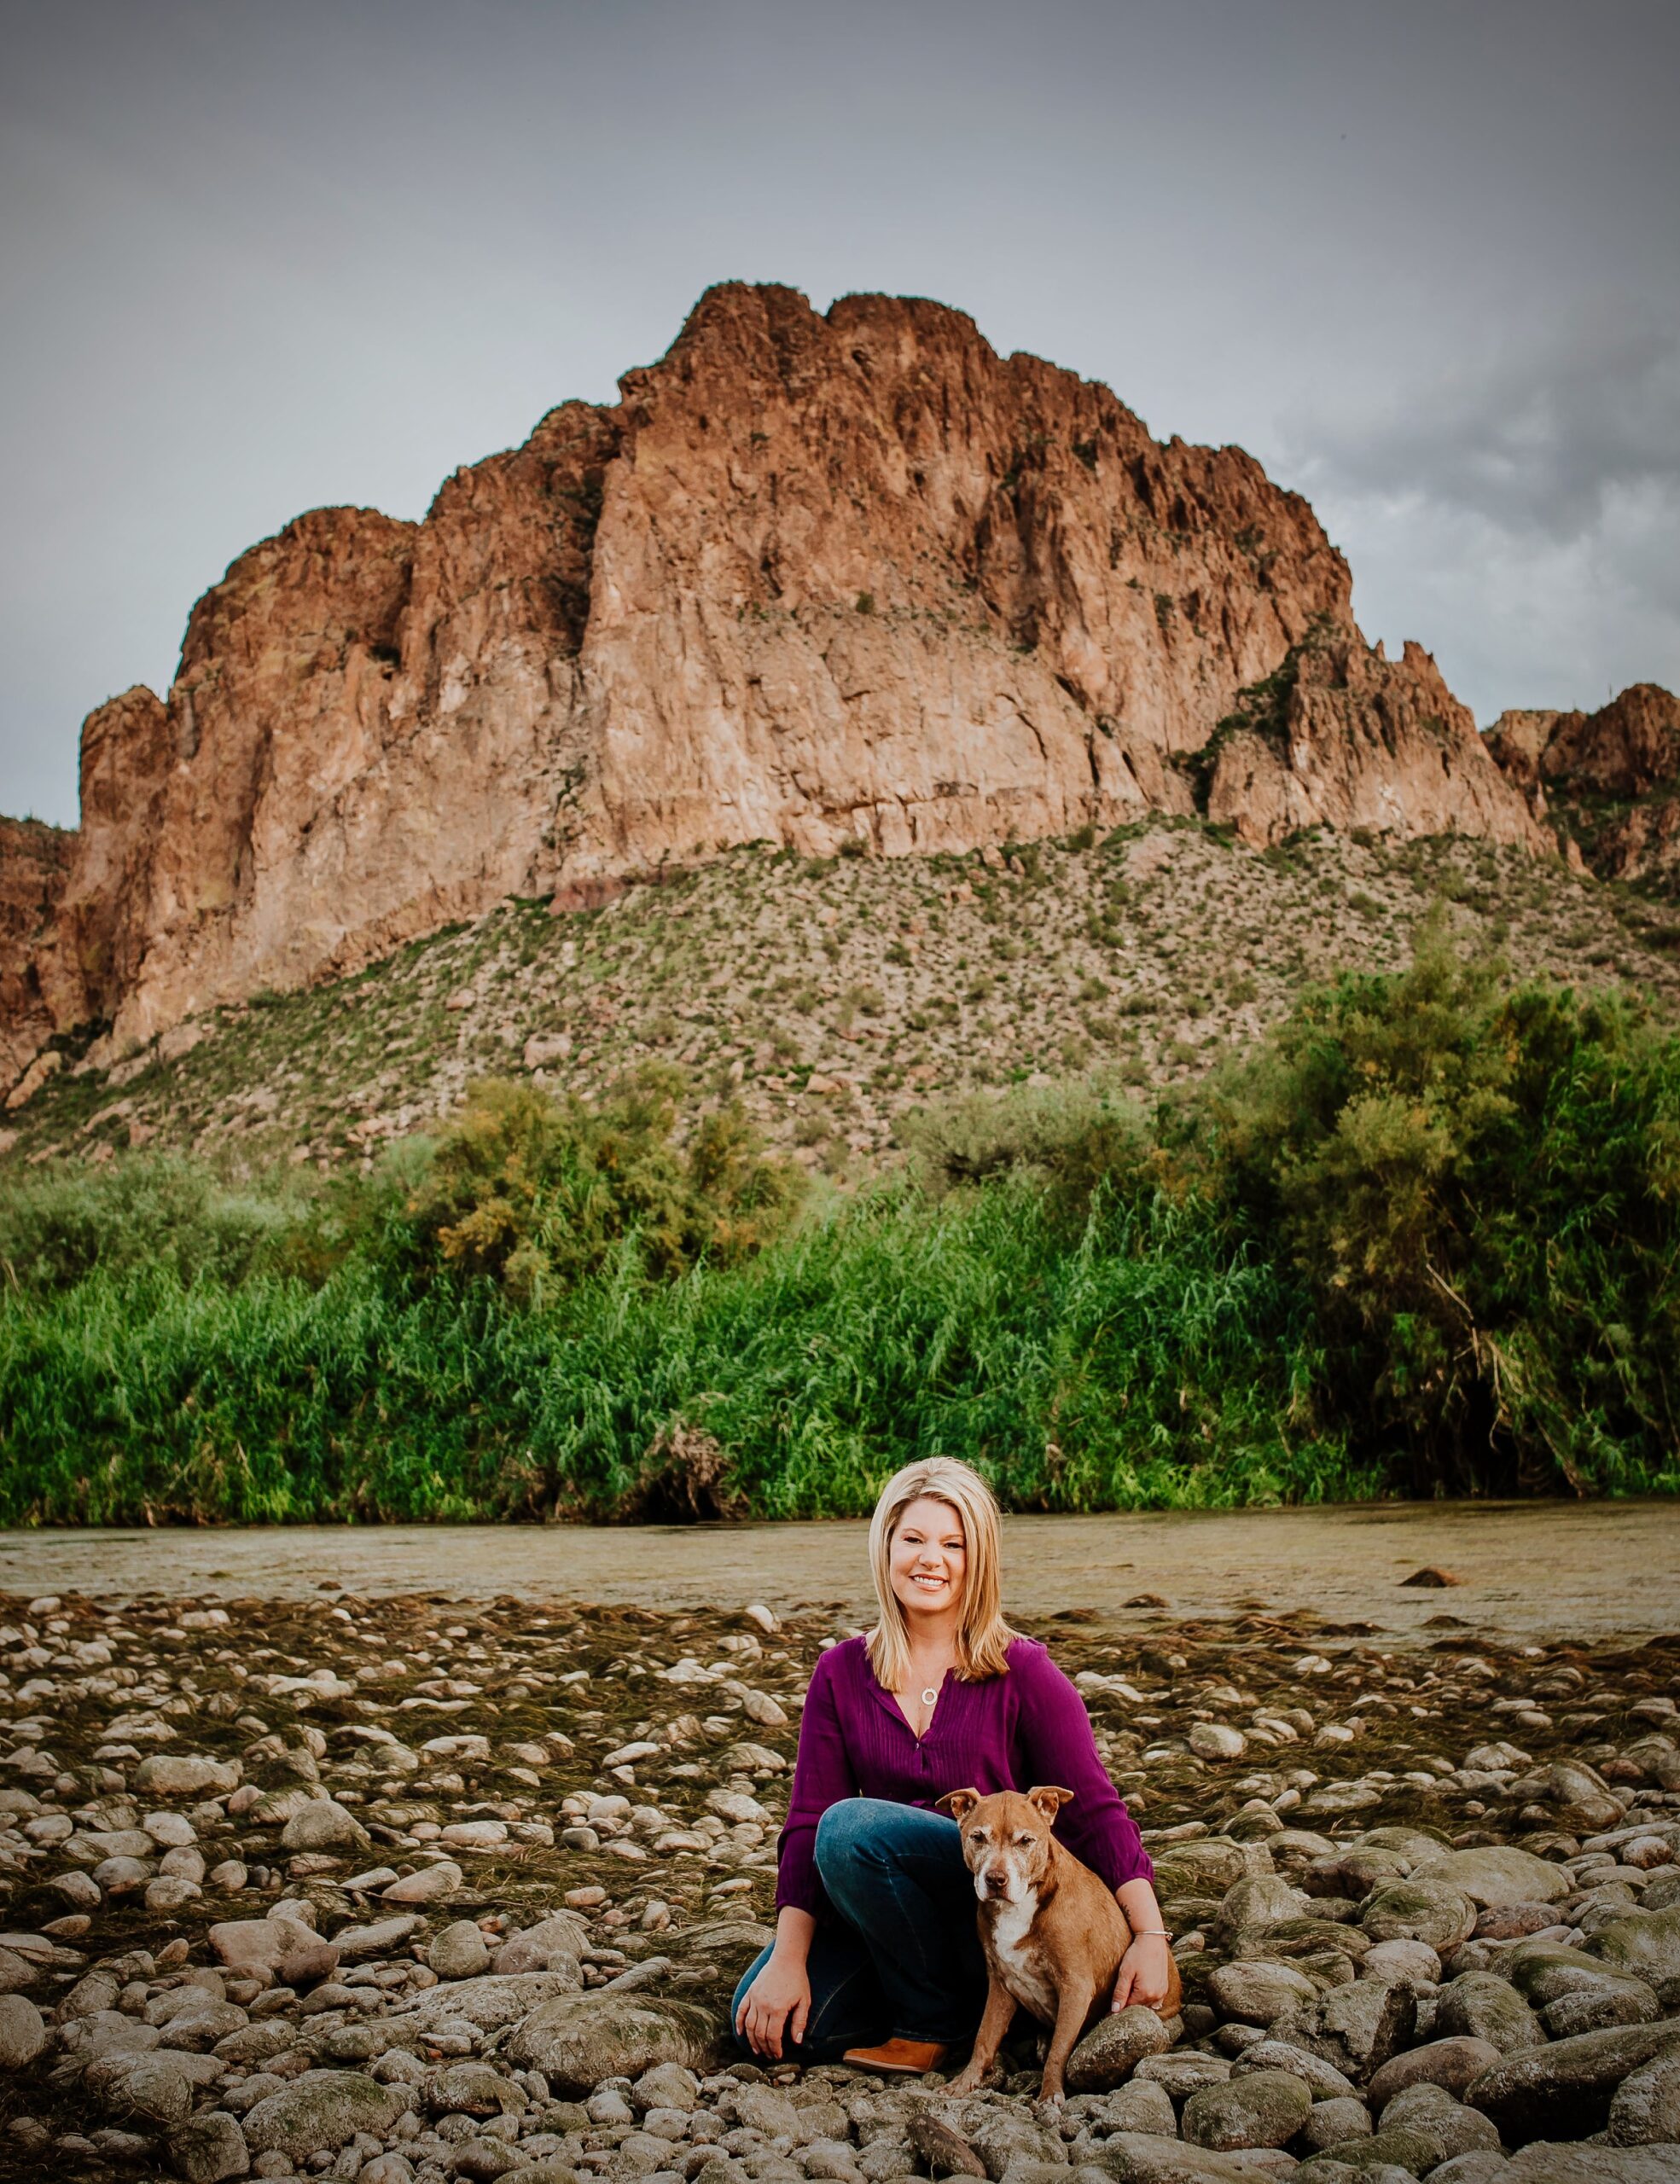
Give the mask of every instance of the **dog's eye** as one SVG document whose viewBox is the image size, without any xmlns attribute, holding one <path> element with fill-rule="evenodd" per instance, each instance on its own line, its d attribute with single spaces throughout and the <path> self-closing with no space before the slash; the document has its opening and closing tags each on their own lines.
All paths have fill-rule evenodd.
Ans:
<svg viewBox="0 0 1680 2184">
<path fill-rule="evenodd" d="M 1018 1834 L 1015 1838 L 1016 1844 L 1020 1846 L 1030 1846 L 1036 1838 L 1031 1832 L 1024 1832 Z"/>
</svg>

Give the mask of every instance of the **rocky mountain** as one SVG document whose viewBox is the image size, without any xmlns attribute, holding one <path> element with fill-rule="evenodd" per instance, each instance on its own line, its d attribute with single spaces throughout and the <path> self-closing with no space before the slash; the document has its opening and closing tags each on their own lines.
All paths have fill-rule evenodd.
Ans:
<svg viewBox="0 0 1680 2184">
<path fill-rule="evenodd" d="M 1534 711 L 1507 712 L 1489 733 L 1486 746 L 1508 781 L 1525 793 L 1537 822 L 1554 823 L 1575 857 L 1605 878 L 1643 883 L 1664 893 L 1680 894 L 1680 699 L 1655 684 L 1633 684 L 1597 712 Z"/>
<path fill-rule="evenodd" d="M 0 818 L 0 1085 L 14 1084 L 57 1026 L 42 990 L 38 960 L 41 934 L 50 932 L 69 873 L 77 838 L 70 833 L 34 822 Z"/>
<path fill-rule="evenodd" d="M 968 851 L 1200 807 L 1256 844 L 1319 821 L 1408 836 L 1454 830 L 1538 851 L 1552 845 L 1527 796 L 1500 774 L 1426 654 L 1370 652 L 1352 620 L 1350 573 L 1303 500 L 1275 486 L 1242 450 L 1159 444 L 1109 391 L 1027 355 L 999 357 L 964 315 L 926 301 L 852 296 L 822 316 L 792 289 L 725 286 L 706 294 L 663 360 L 624 377 L 616 405 L 562 404 L 519 448 L 456 473 L 418 526 L 349 508 L 314 511 L 244 555 L 195 608 L 167 700 L 137 688 L 101 707 L 83 729 L 83 827 L 26 947 L 9 938 L 1 1054 L 14 1077 L 47 1038 L 112 1026 L 96 1053 L 113 1059 L 209 1007 L 347 972 L 510 897 L 596 903 L 623 884 L 763 839 L 812 855 Z"/>
</svg>

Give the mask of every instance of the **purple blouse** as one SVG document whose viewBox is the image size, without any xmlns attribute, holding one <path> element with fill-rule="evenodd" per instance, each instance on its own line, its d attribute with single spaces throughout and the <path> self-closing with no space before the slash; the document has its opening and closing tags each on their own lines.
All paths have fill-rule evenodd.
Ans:
<svg viewBox="0 0 1680 2184">
<path fill-rule="evenodd" d="M 1017 1636 L 1009 1646 L 1009 1673 L 969 1683 L 947 1672 L 927 1735 L 918 1740 L 893 1698 L 875 1679 L 862 1636 L 834 1646 L 819 1659 L 811 1680 L 801 1722 L 795 1771 L 787 1818 L 779 1838 L 776 1902 L 820 1914 L 827 1902 L 813 1857 L 817 1823 L 827 1808 L 854 1794 L 927 1808 L 949 1791 L 971 1786 L 984 1794 L 1057 1784 L 1075 1793 L 1055 1822 L 1055 1835 L 1113 1888 L 1154 1872 L 1134 1823 L 1101 1763 L 1083 1699 L 1041 1643 Z"/>
</svg>

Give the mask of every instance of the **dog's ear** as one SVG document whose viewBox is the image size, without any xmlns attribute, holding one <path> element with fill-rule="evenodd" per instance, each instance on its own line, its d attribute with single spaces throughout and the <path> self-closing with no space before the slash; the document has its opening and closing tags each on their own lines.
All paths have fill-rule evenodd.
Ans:
<svg viewBox="0 0 1680 2184">
<path fill-rule="evenodd" d="M 961 1822 L 980 1801 L 980 1794 L 974 1788 L 962 1788 L 944 1794 L 935 1801 L 934 1809 L 948 1814 L 953 1820 Z"/>
<path fill-rule="evenodd" d="M 1026 1793 L 1027 1800 L 1048 1822 L 1053 1825 L 1061 1805 L 1073 1801 L 1074 1793 L 1064 1788 L 1055 1786 L 1035 1786 Z"/>
</svg>

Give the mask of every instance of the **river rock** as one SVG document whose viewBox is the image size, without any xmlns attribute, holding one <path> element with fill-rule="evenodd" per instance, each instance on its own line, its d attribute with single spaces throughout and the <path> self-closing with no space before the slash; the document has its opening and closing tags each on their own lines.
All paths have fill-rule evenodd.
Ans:
<svg viewBox="0 0 1680 2184">
<path fill-rule="evenodd" d="M 1371 2137 L 1373 2127 L 1370 2114 L 1363 2102 L 1353 2096 L 1337 2096 L 1314 2103 L 1300 2131 L 1301 2142 L 1312 2152 L 1323 2152 Z"/>
<path fill-rule="evenodd" d="M 1600 1929 L 1592 1938 L 1592 1949 L 1609 1966 L 1633 1975 L 1650 1984 L 1665 2007 L 1680 2006 L 1680 1903 L 1665 1909 L 1636 1911 Z"/>
<path fill-rule="evenodd" d="M 431 1943 L 427 1952 L 427 1961 L 439 1979 L 453 1981 L 477 1977 L 488 1971 L 491 1957 L 484 1933 L 475 1921 L 463 1919 L 450 1924 Z"/>
<path fill-rule="evenodd" d="M 1472 2082 L 1466 2094 L 1466 2103 L 1491 2118 L 1508 2143 L 1521 2145 L 1536 2139 L 1576 2139 L 1604 2129 L 1613 2095 L 1623 2080 L 1652 2059 L 1680 2048 L 1680 2021 L 1586 2034 L 1549 2044 L 1535 2052 L 1507 2058 Z"/>
<path fill-rule="evenodd" d="M 1543 2010 L 1564 1999 L 1583 1997 L 1596 2000 L 1621 1996 L 1632 1999 L 1637 2007 L 1630 2021 L 1642 2021 L 1658 2014 L 1654 1993 L 1646 1982 L 1617 1969 L 1595 1955 L 1555 1943 L 1538 1940 L 1516 1945 L 1507 1955 L 1505 1969 L 1511 1984 L 1531 2004 Z"/>
<path fill-rule="evenodd" d="M 1546 2036 L 1532 2009 L 1508 1981 L 1490 1972 L 1470 1972 L 1461 1974 L 1442 1989 L 1437 1999 L 1433 2029 L 1440 2036 L 1470 2037 L 1485 2041 L 1507 2057 L 1543 2046 Z"/>
<path fill-rule="evenodd" d="M 1301 1897 L 1286 1880 L 1274 1873 L 1259 1873 L 1243 1876 L 1225 1891 L 1215 1924 L 1215 1932 L 1224 1936 L 1246 1931 L 1259 1931 L 1300 1917 L 1302 1911 Z"/>
<path fill-rule="evenodd" d="M 1442 2160 L 1471 2151 L 1499 2151 L 1499 2132 L 1488 2117 L 1459 2102 L 1443 2086 L 1420 2082 L 1402 2090 L 1387 2103 L 1381 2116 L 1381 2129 L 1410 2129 L 1427 2131 L 1439 2143 Z"/>
<path fill-rule="evenodd" d="M 1191 1751 L 1204 1760 L 1229 1761 L 1241 1757 L 1247 1749 L 1247 1740 L 1244 1734 L 1229 1725 L 1213 1722 L 1197 1722 L 1191 1726 L 1188 1740 Z"/>
<path fill-rule="evenodd" d="M 688 2114 L 695 2110 L 699 2101 L 699 2082 L 694 2072 L 681 2065 L 660 2062 L 642 2073 L 631 2088 L 632 2106 L 641 2113 L 657 2107 Z"/>
<path fill-rule="evenodd" d="M 1680 2052 L 1657 2056 L 1632 2071 L 1621 2083 L 1612 2098 L 1607 2133 L 1613 2142 L 1625 2145 L 1680 2140 Z"/>
<path fill-rule="evenodd" d="M 425 2081 L 422 2091 L 426 2105 L 436 2113 L 456 2111 L 480 2117 L 523 2111 L 529 2101 L 525 2091 L 485 2061 L 467 2060 L 445 2065 Z"/>
<path fill-rule="evenodd" d="M 192 2083 L 189 2074 L 175 2057 L 153 2053 L 103 2055 L 90 2064 L 82 2078 L 82 2092 L 105 2113 L 120 2121 L 134 2120 L 169 2129 L 184 2122 L 192 2110 Z"/>
<path fill-rule="evenodd" d="M 698 2070 L 707 2066 L 724 2029 L 709 2013 L 692 2005 L 597 1990 L 558 1995 L 533 2009 L 508 2041 L 504 2051 L 518 2066 L 543 2071 L 553 2086 L 573 2094 L 590 2089 L 605 2078 L 637 2076 L 656 2063 L 671 2060 Z"/>
<path fill-rule="evenodd" d="M 288 1851 L 304 1852 L 346 1848 L 361 1849 L 368 1847 L 371 1838 L 355 1815 L 328 1797 L 310 1801 L 286 1822 L 281 1836 L 282 1847 Z"/>
<path fill-rule="evenodd" d="M 230 2114 L 212 2111 L 191 2117 L 170 2134 L 166 2145 L 171 2168 L 188 2184 L 224 2184 L 224 2181 L 243 2177 L 249 2173 L 249 2154 L 243 2132 L 237 2120 Z"/>
<path fill-rule="evenodd" d="M 1181 2127 L 1185 2141 L 1218 2151 L 1281 2147 L 1296 2135 L 1306 2120 L 1313 2105 L 1311 2093 L 1300 2078 L 1287 2071 L 1263 2070 L 1235 2076 L 1225 2084 L 1209 2088 L 1192 2096 L 1184 2107 Z"/>
<path fill-rule="evenodd" d="M 1502 2060 L 1501 2051 L 1485 2040 L 1470 2037 L 1450 2037 L 1433 2041 L 1396 2055 L 1373 2074 L 1368 2088 L 1372 2108 L 1381 2114 L 1388 2102 L 1414 2085 L 1430 2083 L 1459 2097 L 1474 2081 Z"/>
<path fill-rule="evenodd" d="M 37 2059 L 47 2044 L 47 2030 L 40 2011 L 23 1995 L 13 1992 L 0 1995 L 0 2070 L 15 2071 L 25 2068 Z"/>
<path fill-rule="evenodd" d="M 1018 2176 L 1025 2170 L 1037 2171 L 1052 2164 L 1059 2166 L 1067 2159 L 1057 2127 L 1037 2123 L 1028 2115 L 1006 2109 L 992 2109 L 969 2135 L 992 2184 L 999 2184 L 1006 2174 Z"/>
<path fill-rule="evenodd" d="M 1116 2184 L 1251 2184 L 1254 2173 L 1221 2152 L 1145 2134 L 1117 2134 L 1095 2150 L 1092 2161 Z M 1062 2172 L 1072 2184 L 1079 2174 L 1074 2170 Z"/>
<path fill-rule="evenodd" d="M 1443 1881 L 1414 1875 L 1410 1879 L 1391 1884 L 1376 1893 L 1361 1909 L 1361 1929 L 1375 1941 L 1413 1940 L 1422 1942 L 1439 1955 L 1450 1954 L 1474 1932 L 1477 1909 L 1465 1893 Z"/>
<path fill-rule="evenodd" d="M 14 1993 L 31 1986 L 39 1976 L 38 1968 L 28 1960 L 11 1949 L 0 1945 L 0 1995 Z"/>
<path fill-rule="evenodd" d="M 241 1783 L 242 1769 L 239 1760 L 218 1761 L 203 1754 L 183 1755 L 154 1754 L 142 1761 L 132 1777 L 131 1786 L 137 1793 L 171 1797 L 208 1797 L 234 1792 Z"/>
<path fill-rule="evenodd" d="M 735 2122 L 770 2138 L 783 2135 L 797 2141 L 811 2135 L 803 2129 L 799 2114 L 786 2091 L 767 2086 L 745 2084 L 731 2097 Z"/>
<path fill-rule="evenodd" d="M 1268 2038 L 1247 2048 L 1233 2065 L 1228 2065 L 1228 2074 L 1233 2075 L 1259 2069 L 1284 2070 L 1303 2079 L 1317 2102 L 1331 2098 L 1353 2096 L 1356 2089 L 1352 2081 L 1340 2070 L 1321 2056 L 1279 2039 Z"/>
<path fill-rule="evenodd" d="M 1208 1998 L 1224 2019 L 1267 2027 L 1288 2010 L 1313 2002 L 1319 1991 L 1314 1982 L 1292 1966 L 1253 1960 L 1230 1962 L 1218 1966 L 1208 1981 Z"/>
<path fill-rule="evenodd" d="M 384 2135 L 401 2108 L 395 2094 L 358 2072 L 311 2069 L 277 2092 L 266 2096 L 247 2112 L 242 2130 L 247 2145 L 257 2152 L 279 2152 L 299 2162 L 318 2152 L 334 2150 L 362 2131 L 377 2137 Z"/>
<path fill-rule="evenodd" d="M 1358 1979 L 1349 1985 L 1333 1989 L 1312 2007 L 1288 2013 L 1272 2026 L 1274 2036 L 1323 2057 L 1356 2082 L 1362 2082 L 1411 2041 L 1416 2018 L 1416 1997 L 1408 1987 Z"/>
<path fill-rule="evenodd" d="M 1256 1868 L 1250 1860 L 1262 1856 L 1265 1871 L 1271 1869 L 1271 1855 L 1262 1847 L 1245 1846 L 1222 1837 L 1171 1844 L 1161 1850 L 1155 1862 L 1158 1892 L 1163 1895 L 1211 1893 L 1220 1896 L 1245 1875 Z"/>
<path fill-rule="evenodd" d="M 148 1862 L 130 1856 L 115 1856 L 102 1859 L 92 1870 L 91 1878 L 102 1894 L 113 1899 L 118 1899 L 142 1890 L 152 1877 L 154 1869 Z"/>
<path fill-rule="evenodd" d="M 1119 2011 L 1109 2013 L 1075 2046 L 1066 2065 L 1065 2082 L 1069 2093 L 1105 2092 L 1123 2082 L 1142 2057 L 1161 2053 L 1173 2043 L 1165 2024 L 1154 2010 L 1132 2004 Z"/>
<path fill-rule="evenodd" d="M 421 2028 L 435 2025 L 446 2018 L 467 2022 L 485 2031 L 497 2030 L 526 2017 L 546 2003 L 576 1993 L 580 1982 L 564 1969 L 539 1972 L 509 1975 L 494 1974 L 441 1984 L 420 1995 L 409 2017 Z"/>
<path fill-rule="evenodd" d="M 584 1923 L 571 1913 L 555 1913 L 547 1916 L 504 1943 L 495 1953 L 494 1969 L 500 1974 L 546 1970 L 553 1964 L 576 1968 L 589 1937 Z"/>
<path fill-rule="evenodd" d="M 1526 2147 L 1492 2173 L 1498 2184 L 1676 2184 L 1680 2176 L 1680 2157 L 1671 2146 L 1620 2147 L 1536 2143 Z M 1435 2172 L 1437 2179 L 1446 2179 L 1446 2169 Z"/>
<path fill-rule="evenodd" d="M 462 1868 L 453 1860 L 443 1859 L 399 1879 L 381 1891 L 381 1901 L 398 1904 L 425 1904 L 444 1900 L 459 1891 L 464 1879 Z"/>
<path fill-rule="evenodd" d="M 203 1890 L 196 1880 L 181 1875 L 162 1874 L 148 1883 L 143 1897 L 146 1909 L 155 1915 L 167 1916 L 181 1910 L 188 1904 L 202 1897 Z"/>
<path fill-rule="evenodd" d="M 1374 1943 L 1359 1961 L 1360 1975 L 1382 1979 L 1391 1984 L 1404 1980 L 1415 1985 L 1435 1985 L 1439 1980 L 1442 1968 L 1439 1957 L 1433 1948 L 1419 1939 L 1389 1939 Z"/>
<path fill-rule="evenodd" d="M 310 1984 L 328 1975 L 339 1964 L 338 1949 L 296 1920 L 275 1918 L 225 1922 L 210 1927 L 208 1939 L 219 1961 L 236 1972 L 268 1972 L 286 1985 Z"/>
<path fill-rule="evenodd" d="M 110 2053 L 149 2052 L 161 2044 L 159 2030 L 114 2010 L 93 2011 L 62 2028 L 59 2040 L 66 2053 L 84 2062 Z"/>
<path fill-rule="evenodd" d="M 1160 2084 L 1173 2100 L 1181 2101 L 1208 2084 L 1224 2082 L 1232 2074 L 1233 2062 L 1223 2056 L 1183 2049 L 1143 2058 L 1136 2066 L 1131 2082 L 1147 2082 Z"/>
<path fill-rule="evenodd" d="M 421 1928 L 422 1921 L 418 1914 L 404 1913 L 367 1924 L 340 1929 L 331 1938 L 342 1963 L 351 1963 L 391 1955 Z"/>
<path fill-rule="evenodd" d="M 1164 2085 L 1142 2078 L 1135 2073 L 1131 2081 L 1102 2098 L 1101 2108 L 1092 2118 L 1106 2133 L 1140 2133 L 1177 2138 L 1179 2129 L 1172 2100 Z"/>
<path fill-rule="evenodd" d="M 1622 1806 L 1609 1794 L 1606 1784 L 1595 1770 L 1577 1761 L 1560 1761 L 1513 1784 L 1513 1793 L 1554 1806 L 1558 1827 L 1583 1837 L 1599 1830 L 1616 1827 L 1622 1818 Z"/>
<path fill-rule="evenodd" d="M 1414 1868 L 1413 1879 L 1442 1882 L 1469 1899 L 1480 1910 L 1497 1909 L 1520 1904 L 1557 1902 L 1570 1892 L 1571 1877 L 1561 1867 L 1512 1845 L 1485 1845 L 1439 1855 Z"/>
</svg>

